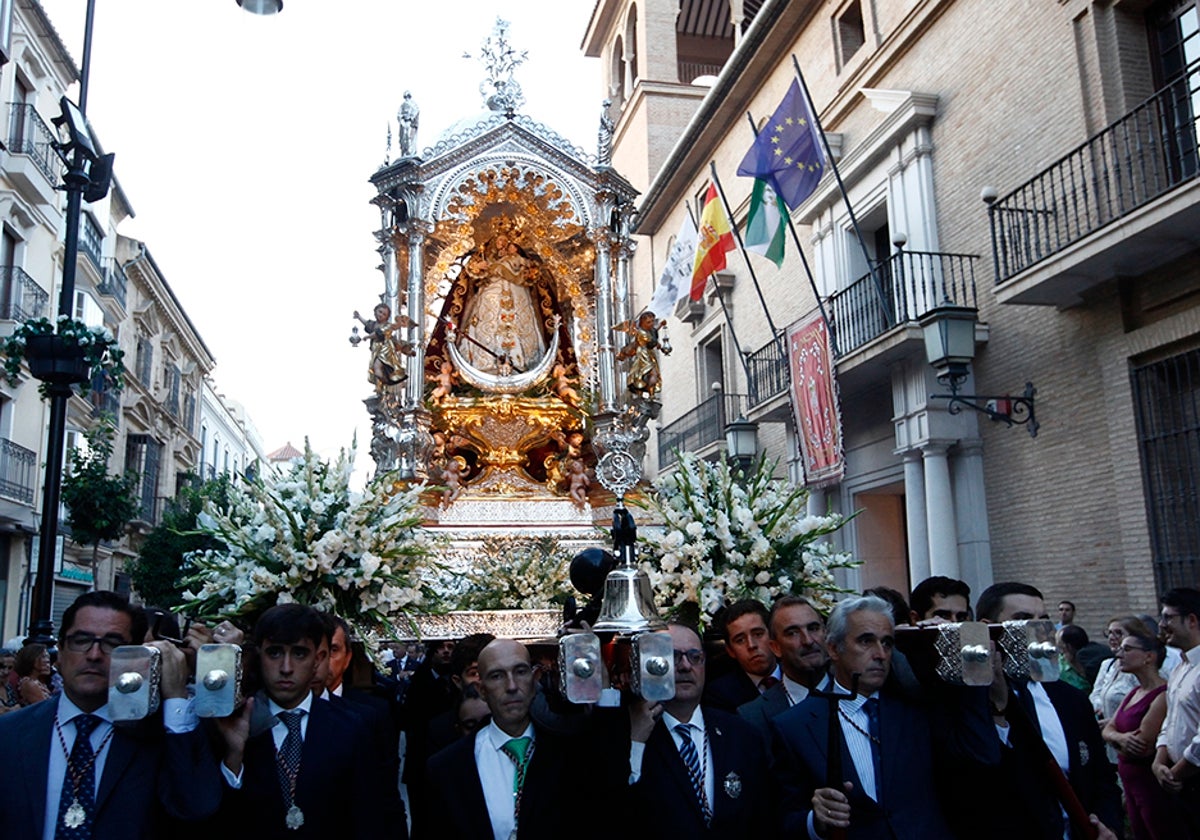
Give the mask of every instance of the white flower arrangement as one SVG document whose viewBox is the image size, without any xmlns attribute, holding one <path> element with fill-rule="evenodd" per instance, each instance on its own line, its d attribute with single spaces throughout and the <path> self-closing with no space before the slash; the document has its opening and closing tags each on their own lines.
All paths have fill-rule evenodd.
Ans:
<svg viewBox="0 0 1200 840">
<path fill-rule="evenodd" d="M 561 606 L 573 591 L 569 579 L 569 567 L 573 554 L 553 537 L 494 536 L 485 538 L 463 565 L 462 573 L 444 579 L 443 599 L 448 603 L 453 603 L 458 610 L 538 610 Z"/>
<path fill-rule="evenodd" d="M 826 611 L 833 606 L 833 595 L 845 591 L 835 583 L 834 570 L 858 565 L 848 553 L 836 551 L 831 542 L 819 539 L 838 530 L 848 519 L 836 513 L 817 517 L 806 513 L 808 489 L 772 478 L 776 463 L 760 457 L 746 476 L 733 472 L 725 461 L 708 462 L 690 453 L 682 453 L 676 469 L 657 478 L 645 504 L 663 518 L 663 531 L 657 534 L 645 529 L 639 539 L 644 559 L 641 565 L 650 577 L 660 609 L 672 615 L 694 604 L 703 625 L 729 602 L 752 597 L 766 603 L 786 594 L 806 595 Z"/>
<path fill-rule="evenodd" d="M 229 508 L 222 510 L 208 502 L 198 518 L 198 530 L 219 540 L 226 548 L 187 555 L 183 611 L 204 620 L 227 619 L 249 623 L 274 604 L 297 602 L 342 616 L 366 643 L 399 636 L 397 625 L 413 630 L 412 613 L 437 611 L 441 605 L 432 583 L 439 569 L 432 556 L 440 544 L 421 528 L 420 495 L 424 486 L 401 488 L 390 475 L 376 476 L 361 493 L 352 493 L 349 487 L 356 449 L 342 450 L 331 464 L 318 459 L 306 441 L 304 459 L 286 470 L 231 486 Z"/>
</svg>

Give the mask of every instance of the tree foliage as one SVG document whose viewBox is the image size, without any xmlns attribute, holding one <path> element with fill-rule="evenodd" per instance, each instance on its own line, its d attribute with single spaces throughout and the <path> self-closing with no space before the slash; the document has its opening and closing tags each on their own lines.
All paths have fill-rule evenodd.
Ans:
<svg viewBox="0 0 1200 840">
<path fill-rule="evenodd" d="M 216 478 L 193 486 L 185 486 L 176 497 L 168 502 L 160 523 L 146 536 L 137 558 L 125 564 L 134 587 L 144 602 L 169 609 L 183 604 L 181 574 L 184 556 L 192 551 L 219 550 L 224 547 L 220 541 L 207 534 L 197 532 L 197 520 L 206 500 L 211 500 L 219 509 L 227 509 L 229 502 L 230 478 L 223 474 Z"/>
<path fill-rule="evenodd" d="M 67 509 L 66 525 L 70 528 L 72 540 L 80 544 L 97 546 L 101 541 L 117 539 L 123 535 L 126 524 L 137 515 L 140 505 L 136 492 L 139 482 L 138 476 L 132 474 L 112 475 L 108 473 L 108 463 L 112 454 L 115 429 L 110 419 L 103 419 L 85 434 L 88 446 L 72 448 L 69 457 L 69 471 L 62 483 L 61 498 Z"/>
</svg>

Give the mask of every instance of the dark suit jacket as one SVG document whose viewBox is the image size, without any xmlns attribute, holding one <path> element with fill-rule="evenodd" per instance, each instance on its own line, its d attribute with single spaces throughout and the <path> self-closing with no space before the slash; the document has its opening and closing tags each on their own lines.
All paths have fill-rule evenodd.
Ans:
<svg viewBox="0 0 1200 840">
<path fill-rule="evenodd" d="M 215 813 L 221 797 L 221 781 L 217 763 L 201 730 L 186 734 L 166 734 L 162 729 L 161 717 L 156 716 L 134 727 L 117 726 L 110 742 L 98 790 L 94 832 L 95 838 L 154 838 L 170 834 L 163 826 L 168 817 L 193 821 Z M 49 754 L 58 702 L 57 697 L 0 717 L 0 764 L 5 782 L 0 787 L 0 838 L 40 838 L 43 834 Z"/>
<path fill-rule="evenodd" d="M 1009 837 L 1014 830 L 1027 837 L 1054 840 L 1063 836 L 1060 807 L 1038 752 L 1032 749 L 1027 731 L 1014 716 L 1018 711 L 1014 708 L 1009 710 L 1011 747 L 1002 748 L 1002 764 L 985 776 L 984 784 L 1001 793 L 1001 800 L 1019 805 L 999 814 L 985 830 L 985 837 Z M 1057 713 L 1065 734 L 1070 758 L 1068 777 L 1075 792 L 1089 813 L 1094 813 L 1120 837 L 1124 821 L 1113 765 L 1108 762 L 1093 710 L 1085 694 L 1072 686 L 1056 681 L 1042 684 Z M 1011 696 L 1009 702 L 1017 705 L 1034 728 L 1035 737 L 1041 738 L 1034 702 L 1027 685 L 1017 684 L 1015 698 Z"/>
<path fill-rule="evenodd" d="M 757 731 L 764 744 L 764 750 L 769 752 L 772 738 L 770 724 L 771 719 L 788 710 L 792 705 L 783 682 L 781 681 L 757 698 L 738 707 L 737 714 Z"/>
<path fill-rule="evenodd" d="M 999 761 L 998 741 L 987 714 L 986 689 L 965 689 L 959 696 L 960 702 L 944 707 L 919 705 L 891 691 L 882 692 L 880 710 L 881 761 L 880 802 L 867 797 L 843 739 L 841 751 L 844 781 L 852 782 L 850 840 L 896 840 L 901 837 L 934 840 L 956 838 L 946 820 L 943 805 L 935 784 L 934 755 L 940 765 L 970 760 L 993 765 Z M 773 719 L 775 768 L 784 787 L 784 836 L 807 836 L 805 827 L 814 790 L 826 786 L 830 706 L 826 698 L 810 697 Z"/>
<path fill-rule="evenodd" d="M 671 735 L 660 719 L 646 744 L 639 781 L 629 787 L 632 819 L 627 821 L 627 831 L 634 836 L 657 840 L 667 837 L 692 838 L 733 838 L 771 836 L 774 820 L 770 780 L 767 771 L 767 757 L 759 738 L 751 726 L 735 715 L 702 706 L 707 738 L 712 756 L 714 776 L 711 826 L 706 827 L 686 766 Z"/>
<path fill-rule="evenodd" d="M 588 768 L 594 752 L 581 744 L 570 742 L 535 724 L 535 747 L 527 773 L 520 806 L 519 833 L 521 840 L 554 840 L 565 837 L 588 839 L 611 835 L 610 813 L 606 818 L 589 815 L 589 809 L 606 801 L 603 791 L 610 781 L 603 780 L 599 788 Z M 436 837 L 440 840 L 485 840 L 493 835 L 482 786 L 474 760 L 475 739 L 483 735 L 483 729 L 472 737 L 459 739 L 429 759 L 426 774 L 429 813 L 437 815 Z"/>
<path fill-rule="evenodd" d="M 739 667 L 735 665 L 733 670 L 707 684 L 703 696 L 702 704 L 705 708 L 712 707 L 735 715 L 739 707 L 759 697 L 760 693 L 755 682 Z"/>
<path fill-rule="evenodd" d="M 269 729 L 251 737 L 246 745 L 241 790 L 226 789 L 217 825 L 213 826 L 216 833 L 237 826 L 236 837 L 287 840 L 336 837 L 375 840 L 382 836 L 406 837 L 404 824 L 387 824 L 389 798 L 384 781 L 386 774 L 370 729 L 346 702 L 336 704 L 315 698 L 311 706 L 296 783 L 295 802 L 303 811 L 305 823 L 298 831 L 286 828 L 284 798 L 278 775 L 274 742 Z"/>
</svg>

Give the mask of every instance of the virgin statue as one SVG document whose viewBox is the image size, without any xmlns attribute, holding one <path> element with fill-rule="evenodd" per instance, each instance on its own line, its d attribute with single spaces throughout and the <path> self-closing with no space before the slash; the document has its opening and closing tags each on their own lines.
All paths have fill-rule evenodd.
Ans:
<svg viewBox="0 0 1200 840">
<path fill-rule="evenodd" d="M 469 296 L 464 310 L 461 331 L 469 340 L 458 345 L 471 366 L 487 373 L 523 372 L 537 364 L 547 350 L 533 291 L 541 267 L 526 257 L 506 233 L 500 232 L 477 253 L 469 257 L 465 266 Z"/>
</svg>

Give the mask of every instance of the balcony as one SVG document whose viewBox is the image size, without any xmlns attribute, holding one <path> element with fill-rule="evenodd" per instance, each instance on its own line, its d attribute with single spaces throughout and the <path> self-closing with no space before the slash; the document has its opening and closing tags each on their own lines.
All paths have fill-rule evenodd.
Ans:
<svg viewBox="0 0 1200 840">
<path fill-rule="evenodd" d="M 746 399 L 744 395 L 734 394 L 717 394 L 693 408 L 676 420 L 660 429 L 658 437 L 658 461 L 660 470 L 676 463 L 676 451 L 683 452 L 697 451 L 711 445 L 724 442 L 725 426 L 745 412 Z"/>
<path fill-rule="evenodd" d="M 117 301 L 123 309 L 127 308 L 126 302 L 127 290 L 127 280 L 124 270 L 114 258 L 104 258 L 103 263 L 103 278 L 96 288 L 99 293 L 111 297 Z"/>
<path fill-rule="evenodd" d="M 54 206 L 57 202 L 55 188 L 63 165 L 53 145 L 56 141 L 56 135 L 46 124 L 32 105 L 21 103 L 9 103 L 9 130 L 7 138 L 8 150 L 13 156 L 6 166 L 8 176 L 27 197 L 40 203 Z"/>
<path fill-rule="evenodd" d="M 1200 110 L 1200 61 L 1189 66 L 1187 74 L 1076 148 L 989 208 L 998 297 L 1001 302 L 1070 306 L 1078 303 L 1087 290 L 1118 276 L 1140 276 L 1200 247 L 1200 154 L 1197 141 L 1197 114 Z"/>
<path fill-rule="evenodd" d="M 80 214 L 79 247 L 79 253 L 88 257 L 97 272 L 103 272 L 102 245 L 104 234 L 99 226 L 89 213 L 84 212 Z"/>
<path fill-rule="evenodd" d="M 37 458 L 36 453 L 0 437 L 0 497 L 28 505 L 33 505 L 37 466 Z"/>
<path fill-rule="evenodd" d="M 945 299 L 962 306 L 976 306 L 975 265 L 978 255 L 903 250 L 876 265 L 875 279 L 869 274 L 833 294 L 825 305 L 831 321 L 835 360 L 840 361 L 879 338 L 900 328 L 916 327 L 918 319 Z M 780 336 L 747 356 L 749 407 L 754 409 L 787 390 L 790 376 L 785 336 Z M 876 278 L 882 287 L 882 298 L 876 286 Z"/>
<path fill-rule="evenodd" d="M 45 316 L 50 295 L 22 269 L 16 266 L 0 266 L 0 320 L 24 321 Z"/>
</svg>

